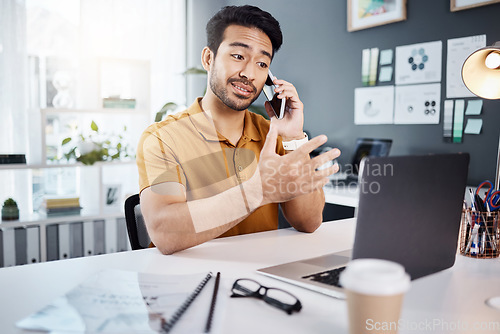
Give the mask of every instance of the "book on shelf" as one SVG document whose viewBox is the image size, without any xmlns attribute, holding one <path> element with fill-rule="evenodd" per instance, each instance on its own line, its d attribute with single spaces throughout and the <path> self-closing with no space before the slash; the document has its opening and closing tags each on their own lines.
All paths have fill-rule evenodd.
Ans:
<svg viewBox="0 0 500 334">
<path fill-rule="evenodd" d="M 43 204 L 45 208 L 49 209 L 58 208 L 79 207 L 80 206 L 79 197 L 52 197 L 46 196 L 43 200 Z"/>
<path fill-rule="evenodd" d="M 110 97 L 105 97 L 107 98 L 103 98 L 103 107 L 106 108 L 115 108 L 134 109 L 136 106 L 136 99 L 130 98 Z"/>
<path fill-rule="evenodd" d="M 26 159 L 25 154 L 0 154 L 0 164 L 26 164 Z"/>
<path fill-rule="evenodd" d="M 42 206 L 48 216 L 49 215 L 53 216 L 60 215 L 79 215 L 81 211 L 82 207 L 80 205 L 79 197 L 59 197 L 61 196 L 53 197 L 48 197 L 48 196 L 43 199 Z"/>
<path fill-rule="evenodd" d="M 46 214 L 49 216 L 58 216 L 75 215 L 79 215 L 81 212 L 82 207 L 69 207 L 65 208 L 61 208 L 45 209 Z"/>
</svg>

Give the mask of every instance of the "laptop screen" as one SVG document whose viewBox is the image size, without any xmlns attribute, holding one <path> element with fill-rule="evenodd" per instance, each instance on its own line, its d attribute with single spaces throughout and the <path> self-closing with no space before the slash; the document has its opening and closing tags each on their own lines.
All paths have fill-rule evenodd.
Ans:
<svg viewBox="0 0 500 334">
<path fill-rule="evenodd" d="M 392 139 L 382 139 L 362 138 L 358 138 L 356 142 L 356 146 L 351 165 L 352 167 L 352 174 L 358 175 L 359 171 L 360 164 L 362 159 L 369 156 L 372 157 L 383 157 L 388 156 L 392 143 Z"/>
<path fill-rule="evenodd" d="M 419 156 L 379 157 L 370 157 L 364 160 L 359 190 L 360 194 L 355 239 L 353 250 L 353 258 L 376 258 L 394 261 L 402 264 L 413 279 L 448 268 L 454 264 L 457 246 L 469 161 L 469 154 L 439 154 Z"/>
</svg>

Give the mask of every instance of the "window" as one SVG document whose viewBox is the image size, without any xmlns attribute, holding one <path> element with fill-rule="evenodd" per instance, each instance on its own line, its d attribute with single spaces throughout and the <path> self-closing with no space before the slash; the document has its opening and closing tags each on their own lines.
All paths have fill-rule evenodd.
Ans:
<svg viewBox="0 0 500 334">
<path fill-rule="evenodd" d="M 147 110 L 151 122 L 156 112 L 167 102 L 171 101 L 181 105 L 186 105 L 186 87 L 183 73 L 186 67 L 185 40 L 186 32 L 186 9 L 185 0 L 1 0 L 0 8 L 0 154 L 25 154 L 28 164 L 42 166 L 46 163 L 46 148 L 41 146 L 42 130 L 42 108 L 71 108 L 76 112 L 102 109 L 104 97 L 118 95 L 135 98 L 138 109 Z M 35 173 L 10 171 L 6 165 L 0 165 L 0 200 L 9 197 L 17 197 L 23 207 L 31 207 L 32 194 L 25 194 L 35 192 Z M 57 119 L 48 119 L 47 127 L 57 127 Z"/>
</svg>

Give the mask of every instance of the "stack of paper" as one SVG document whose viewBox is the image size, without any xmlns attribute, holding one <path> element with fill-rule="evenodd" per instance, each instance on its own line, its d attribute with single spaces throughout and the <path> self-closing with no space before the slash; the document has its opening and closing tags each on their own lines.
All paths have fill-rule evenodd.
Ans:
<svg viewBox="0 0 500 334">
<path fill-rule="evenodd" d="M 48 215 L 69 215 L 80 214 L 81 208 L 79 200 L 79 197 L 45 197 L 43 201 L 42 205 Z"/>
</svg>

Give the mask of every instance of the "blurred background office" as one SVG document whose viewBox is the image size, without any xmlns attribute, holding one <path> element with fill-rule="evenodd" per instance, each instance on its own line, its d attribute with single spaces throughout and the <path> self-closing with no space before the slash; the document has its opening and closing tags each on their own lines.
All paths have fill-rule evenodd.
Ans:
<svg viewBox="0 0 500 334">
<path fill-rule="evenodd" d="M 430 0 L 406 1 L 407 20 L 351 32 L 347 32 L 347 1 L 314 0 L 310 1 L 291 0 L 275 1 L 195 1 L 188 1 L 188 34 L 188 66 L 195 66 L 199 60 L 198 51 L 204 44 L 204 24 L 219 7 L 229 4 L 240 5 L 250 3 L 270 12 L 277 18 L 282 27 L 284 35 L 283 47 L 277 54 L 272 64 L 273 74 L 294 83 L 305 106 L 305 128 L 314 135 L 327 134 L 331 145 L 340 147 L 342 151 L 341 164 L 349 163 L 357 137 L 388 138 L 393 140 L 391 155 L 420 154 L 446 152 L 469 152 L 471 156 L 469 184 L 477 184 L 485 179 L 494 180 L 500 127 L 500 100 L 484 100 L 482 113 L 483 127 L 480 135 L 464 135 L 462 142 L 457 144 L 448 143 L 443 140 L 443 102 L 446 98 L 446 63 L 448 39 L 486 34 L 486 46 L 500 40 L 500 23 L 496 18 L 500 13 L 499 1 L 466 1 L 470 3 L 493 3 L 487 5 L 451 12 L 450 1 L 436 1 Z M 354 125 L 354 88 L 362 87 L 361 76 L 362 50 L 368 48 L 393 49 L 399 46 L 442 40 L 441 111 L 440 124 L 428 125 Z M 189 86 L 188 91 L 189 101 L 199 90 L 199 86 Z M 379 85 L 394 85 L 394 76 L 391 80 Z"/>
<path fill-rule="evenodd" d="M 305 129 L 312 135 L 327 134 L 330 145 L 342 149 L 341 165 L 349 163 L 357 137 L 393 139 L 391 155 L 455 152 L 469 152 L 471 156 L 469 184 L 474 185 L 485 179 L 494 179 L 500 127 L 500 101 L 484 99 L 480 118 L 484 123 L 479 135 L 464 135 L 457 144 L 443 140 L 443 114 L 447 75 L 447 40 L 486 34 L 486 46 L 500 39 L 500 3 L 496 1 L 470 1 L 484 5 L 457 11 L 450 11 L 450 1 L 406 0 L 406 20 L 354 31 L 347 30 L 347 1 L 317 0 L 51 0 L 1 0 L 0 6 L 0 154 L 4 159 L 0 165 L 0 202 L 10 197 L 17 201 L 20 211 L 20 220 L 12 226 L 39 225 L 42 229 L 51 224 L 76 221 L 121 219 L 125 197 L 138 191 L 134 154 L 138 137 L 143 129 L 154 120 L 163 105 L 170 102 L 168 113 L 179 111 L 204 92 L 207 77 L 202 74 L 185 74 L 186 68 L 200 68 L 200 53 L 205 44 L 205 24 L 222 6 L 252 4 L 272 13 L 281 24 L 284 36 L 283 48 L 276 54 L 271 67 L 274 75 L 294 83 L 305 106 Z M 394 50 L 400 46 L 434 41 L 442 41 L 440 116 L 438 124 L 394 124 L 358 125 L 354 123 L 354 91 L 361 86 L 362 49 Z M 61 200 L 71 201 L 72 217 L 66 218 Z M 390 80 L 375 84 L 381 86 L 396 85 L 393 74 Z M 40 248 L 47 246 L 43 231 Z M 90 148 L 81 142 L 95 142 Z M 46 251 L 41 251 L 42 259 L 47 259 Z M 255 104 L 264 105 L 260 97 Z"/>
</svg>

